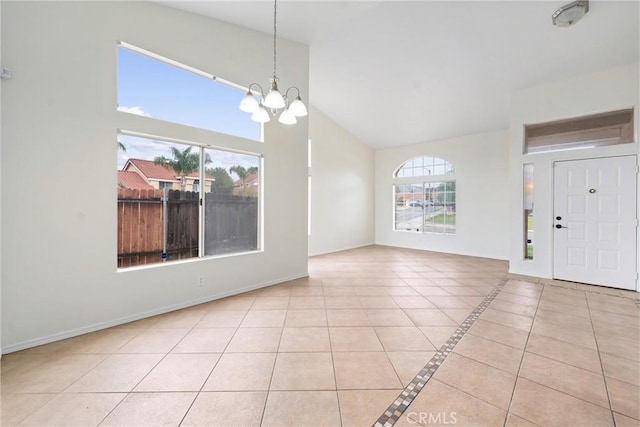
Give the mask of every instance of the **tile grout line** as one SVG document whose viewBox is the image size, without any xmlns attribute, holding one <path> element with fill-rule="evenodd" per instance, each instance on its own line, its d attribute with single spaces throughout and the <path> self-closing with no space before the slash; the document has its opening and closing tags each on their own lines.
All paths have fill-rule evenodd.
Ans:
<svg viewBox="0 0 640 427">
<path fill-rule="evenodd" d="M 441 346 L 430 360 L 406 387 L 394 401 L 376 421 L 372 427 L 390 427 L 394 425 L 424 387 L 460 340 L 477 319 L 503 288 L 509 279 L 504 277 L 496 286 L 474 310 L 469 315 L 449 338 L 446 343 Z"/>
</svg>

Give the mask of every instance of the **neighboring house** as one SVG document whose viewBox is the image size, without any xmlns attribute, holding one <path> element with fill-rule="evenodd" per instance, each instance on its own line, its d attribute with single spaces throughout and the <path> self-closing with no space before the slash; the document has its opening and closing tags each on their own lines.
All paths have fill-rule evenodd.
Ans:
<svg viewBox="0 0 640 427">
<path fill-rule="evenodd" d="M 117 171 L 118 188 L 123 188 L 135 190 L 152 190 L 155 188 L 147 182 L 138 172 L 132 171 L 124 171 Z"/>
<path fill-rule="evenodd" d="M 166 188 L 176 190 L 182 190 L 181 185 L 180 176 L 172 168 L 147 160 L 131 158 L 127 160 L 121 172 L 129 172 L 138 174 L 147 184 L 156 189 L 162 189 Z M 199 172 L 194 172 L 184 177 L 186 184 L 184 188 L 185 191 L 199 191 Z M 207 176 L 206 181 L 211 182 L 215 179 L 212 177 Z"/>
<path fill-rule="evenodd" d="M 255 173 L 254 174 L 248 175 L 243 184 L 243 180 L 241 179 L 234 181 L 233 195 L 246 196 L 257 197 L 259 193 L 259 174 Z"/>
</svg>

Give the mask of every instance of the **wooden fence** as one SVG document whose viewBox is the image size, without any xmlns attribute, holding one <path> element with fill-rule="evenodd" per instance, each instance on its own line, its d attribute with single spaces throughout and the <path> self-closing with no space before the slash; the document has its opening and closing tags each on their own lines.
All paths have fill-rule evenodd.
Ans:
<svg viewBox="0 0 640 427">
<path fill-rule="evenodd" d="M 118 189 L 118 267 L 124 267 L 162 262 L 163 234 L 163 190 L 142 190 Z M 205 224 L 205 255 L 215 255 L 257 249 L 258 223 L 257 198 L 236 196 L 216 196 L 206 193 L 204 202 Z M 166 220 L 167 260 L 185 259 L 198 256 L 199 233 L 198 228 L 199 193 L 174 190 L 167 190 L 167 216 Z"/>
</svg>

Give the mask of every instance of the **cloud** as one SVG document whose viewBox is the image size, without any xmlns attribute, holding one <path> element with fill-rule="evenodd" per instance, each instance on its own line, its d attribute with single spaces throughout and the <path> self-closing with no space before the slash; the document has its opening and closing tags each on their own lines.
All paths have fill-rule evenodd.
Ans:
<svg viewBox="0 0 640 427">
<path fill-rule="evenodd" d="M 118 111 L 124 112 L 128 113 L 147 117 L 151 117 L 151 115 L 143 110 L 142 107 L 138 106 L 130 107 L 122 106 L 118 106 Z"/>
</svg>

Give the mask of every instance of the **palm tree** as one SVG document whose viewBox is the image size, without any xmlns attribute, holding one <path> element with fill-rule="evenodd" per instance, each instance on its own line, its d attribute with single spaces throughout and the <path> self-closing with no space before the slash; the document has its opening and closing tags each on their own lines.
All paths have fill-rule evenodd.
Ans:
<svg viewBox="0 0 640 427">
<path fill-rule="evenodd" d="M 180 179 L 180 184 L 183 192 L 186 186 L 186 176 L 198 170 L 200 165 L 199 153 L 191 153 L 191 146 L 181 151 L 174 147 L 170 147 L 172 153 L 173 159 L 168 159 L 163 156 L 159 156 L 154 159 L 154 163 L 161 165 L 176 172 Z M 207 153 L 205 159 L 205 164 L 212 161 Z"/>
<path fill-rule="evenodd" d="M 246 180 L 249 176 L 258 172 L 258 167 L 253 166 L 246 169 L 245 167 L 238 165 L 233 166 L 229 169 L 231 173 L 235 173 L 242 181 L 242 193 L 243 197 L 246 197 Z"/>
<path fill-rule="evenodd" d="M 118 141 L 117 140 L 117 144 L 118 150 L 123 150 L 121 151 L 126 152 L 126 147 L 122 142 Z"/>
</svg>

